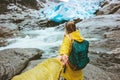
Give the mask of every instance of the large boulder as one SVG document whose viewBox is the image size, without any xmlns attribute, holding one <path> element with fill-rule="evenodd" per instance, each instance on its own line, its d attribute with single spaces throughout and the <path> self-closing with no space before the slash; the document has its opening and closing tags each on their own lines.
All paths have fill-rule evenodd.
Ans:
<svg viewBox="0 0 120 80">
<path fill-rule="evenodd" d="M 115 15 L 115 14 L 113 15 L 107 15 L 97 16 L 93 18 L 85 20 L 77 24 L 77 26 L 79 26 L 80 31 L 81 29 L 81 33 L 86 39 L 87 37 L 89 41 L 90 39 L 90 48 L 95 51 L 102 52 L 110 51 L 115 49 L 119 47 L 120 47 L 120 45 L 117 44 L 120 44 L 120 35 L 117 34 L 120 33 L 120 15 Z"/>
<path fill-rule="evenodd" d="M 81 22 L 77 23 L 78 28 L 80 29 L 81 33 L 85 38 L 85 39 L 89 40 L 90 44 L 89 54 L 90 58 L 90 64 L 92 64 L 93 65 L 88 65 L 85 69 L 85 79 L 88 80 L 118 80 L 120 77 L 119 78 L 120 72 L 120 54 L 120 37 L 119 32 L 120 34 L 120 15 L 118 14 L 113 14 L 109 15 L 100 15 L 93 18 L 88 19 Z"/>
<path fill-rule="evenodd" d="M 81 33 L 85 35 L 87 35 L 87 37 L 96 37 L 98 36 L 94 36 L 97 34 L 100 35 L 97 37 L 100 37 L 100 36 L 103 37 L 103 33 L 108 32 L 115 31 L 116 30 L 120 30 L 120 15 L 118 14 L 112 14 L 110 15 L 101 15 L 91 18 L 84 20 L 78 23 L 77 24 L 78 28 L 81 29 L 82 32 Z M 96 34 L 94 35 L 90 35 L 92 34 Z M 90 33 L 91 33 L 91 34 L 87 34 Z"/>
<path fill-rule="evenodd" d="M 119 77 L 120 73 L 120 48 L 116 48 L 115 50 L 105 53 L 97 54 L 93 54 L 91 58 L 91 54 L 90 53 L 90 58 L 91 62 L 90 63 L 98 68 L 99 68 L 103 71 L 104 70 L 103 74 L 105 72 L 108 76 L 105 77 L 108 78 L 112 78 L 109 80 L 119 80 L 120 76 Z M 93 68 L 91 70 L 96 73 L 100 73 L 101 72 L 96 72 L 92 70 Z M 88 70 L 87 68 L 86 71 Z M 99 75 L 98 77 L 100 77 Z"/>
<path fill-rule="evenodd" d="M 8 49 L 0 51 L 0 80 L 7 80 L 11 79 L 14 75 L 19 74 L 27 65 L 30 60 L 40 59 L 41 55 L 42 55 L 42 51 L 38 49 L 30 48 L 26 48 L 18 49 L 20 48 L 16 48 L 14 49 Z"/>
<path fill-rule="evenodd" d="M 120 78 L 118 76 L 109 72 L 107 72 L 102 69 L 100 69 L 100 68 L 95 66 L 91 64 L 88 64 L 84 70 L 83 69 L 84 72 L 85 80 L 117 80 Z"/>
</svg>

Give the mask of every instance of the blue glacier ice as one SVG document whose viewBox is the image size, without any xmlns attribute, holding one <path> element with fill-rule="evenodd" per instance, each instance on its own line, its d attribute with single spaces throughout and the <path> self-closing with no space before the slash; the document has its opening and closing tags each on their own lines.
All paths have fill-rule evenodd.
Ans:
<svg viewBox="0 0 120 80">
<path fill-rule="evenodd" d="M 66 21 L 68 21 L 79 18 L 81 19 L 85 19 L 95 16 L 94 14 L 96 11 L 97 10 L 100 8 L 100 3 L 104 1 L 105 0 L 67 0 L 65 3 L 64 0 L 63 0 L 58 3 L 48 1 L 48 2 L 45 6 L 45 7 L 39 10 L 39 13 L 41 17 L 44 17 L 49 19 L 50 20 L 60 23 Z"/>
</svg>

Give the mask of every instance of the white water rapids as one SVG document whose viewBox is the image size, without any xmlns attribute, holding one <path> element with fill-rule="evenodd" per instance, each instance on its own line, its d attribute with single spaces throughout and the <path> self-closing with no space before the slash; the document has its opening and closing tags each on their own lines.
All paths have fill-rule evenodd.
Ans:
<svg viewBox="0 0 120 80">
<path fill-rule="evenodd" d="M 42 58 L 48 58 L 53 57 L 57 55 L 58 55 L 58 51 L 61 43 L 62 43 L 62 40 L 64 35 L 64 31 L 56 29 L 57 28 L 53 27 L 51 28 L 47 28 L 43 30 L 36 30 L 26 31 L 22 32 L 27 36 L 23 37 L 25 38 L 21 37 L 16 38 L 8 39 L 8 41 L 10 44 L 5 47 L 0 47 L 0 51 L 1 50 L 12 48 L 37 48 L 44 51 L 44 55 L 43 53 Z M 85 38 L 88 40 L 98 40 L 94 38 L 89 39 Z"/>
<path fill-rule="evenodd" d="M 57 30 L 54 28 L 47 28 L 43 30 L 36 30 L 26 31 L 22 32 L 27 36 L 23 38 L 22 37 L 10 39 L 8 39 L 8 42 L 12 44 L 7 45 L 9 46 L 4 47 L 0 47 L 0 50 L 11 48 L 36 48 L 40 49 L 44 51 L 43 57 L 45 58 L 52 57 L 57 55 L 57 52 L 58 50 L 57 51 L 53 49 L 55 48 L 56 49 L 56 46 L 58 48 L 62 40 L 63 34 L 65 32 L 58 30 Z"/>
</svg>

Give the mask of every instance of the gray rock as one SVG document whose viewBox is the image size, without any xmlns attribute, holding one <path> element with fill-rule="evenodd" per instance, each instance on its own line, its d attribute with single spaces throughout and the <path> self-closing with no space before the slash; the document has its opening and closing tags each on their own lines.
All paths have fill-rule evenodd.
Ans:
<svg viewBox="0 0 120 80">
<path fill-rule="evenodd" d="M 91 64 L 88 64 L 84 70 L 83 69 L 84 72 L 85 80 L 119 80 L 119 77 L 109 72 L 107 72 Z"/>
<path fill-rule="evenodd" d="M 38 3 L 36 0 L 0 0 L 0 13 L 3 13 L 8 11 L 7 6 L 12 3 L 16 5 L 19 4 L 20 4 L 29 8 L 36 9 L 38 9 L 39 8 Z"/>
<path fill-rule="evenodd" d="M 119 14 L 120 12 L 120 1 L 118 0 L 109 0 L 105 0 L 105 2 L 106 4 L 106 1 L 108 2 L 107 3 L 106 5 L 105 3 L 103 7 L 99 9 L 96 13 L 97 15 L 110 14 Z"/>
<path fill-rule="evenodd" d="M 3 39 L 5 38 L 0 38 L 0 47 L 8 45 L 8 44 L 7 40 Z"/>
<path fill-rule="evenodd" d="M 119 48 L 116 49 L 110 52 L 106 53 L 97 54 L 97 56 L 100 56 L 95 58 L 95 57 L 93 54 L 94 58 L 90 57 L 91 62 L 90 63 L 103 70 L 105 71 L 103 72 L 107 72 L 105 73 L 109 75 L 110 78 L 111 76 L 111 80 L 119 80 L 120 76 L 119 77 L 120 73 L 120 57 Z"/>
<path fill-rule="evenodd" d="M 90 41 L 90 47 L 89 51 L 90 61 L 90 65 L 87 65 L 84 72 L 85 74 L 85 80 L 119 80 L 120 70 L 120 48 L 120 34 L 119 36 L 120 30 L 120 15 L 114 14 L 110 14 L 112 15 L 106 15 L 96 16 L 96 17 L 81 21 L 82 22 L 77 23 L 77 27 L 80 29 L 81 33 L 84 37 Z"/>
<path fill-rule="evenodd" d="M 17 48 L 13 49 L 8 49 L 0 51 L 0 80 L 7 80 L 11 79 L 14 75 L 19 74 L 27 65 L 30 60 L 39 59 L 41 57 L 42 53 L 42 51 L 38 49 L 28 48 L 18 49 L 20 48 Z"/>
<path fill-rule="evenodd" d="M 5 38 L 12 37 L 16 34 L 14 33 L 17 33 L 18 30 L 17 25 L 16 25 L 12 23 L 0 23 L 0 37 Z"/>
<path fill-rule="evenodd" d="M 101 52 L 105 53 L 109 51 L 114 50 L 116 48 L 120 47 L 120 45 L 117 44 L 120 44 L 120 35 L 117 34 L 120 32 L 120 15 L 116 15 L 114 14 L 112 15 L 108 15 L 96 16 L 96 17 L 85 20 L 77 24 L 78 27 L 81 31 L 81 33 L 84 37 L 90 41 L 90 50 L 95 51 L 98 53 Z"/>
</svg>

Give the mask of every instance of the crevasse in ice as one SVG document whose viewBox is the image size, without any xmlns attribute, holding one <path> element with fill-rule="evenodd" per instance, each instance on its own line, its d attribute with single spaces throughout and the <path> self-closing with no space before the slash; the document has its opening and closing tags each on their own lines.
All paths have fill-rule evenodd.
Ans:
<svg viewBox="0 0 120 80">
<path fill-rule="evenodd" d="M 39 12 L 40 16 L 48 18 L 50 20 L 61 23 L 61 22 L 66 21 L 67 21 L 79 18 L 82 19 L 84 19 L 89 18 L 94 16 L 94 14 L 96 11 L 97 10 L 100 8 L 100 3 L 105 0 L 66 0 L 68 1 L 64 0 L 60 0 L 60 2 L 58 3 L 48 1 L 48 2 L 42 10 L 41 8 Z"/>
</svg>

